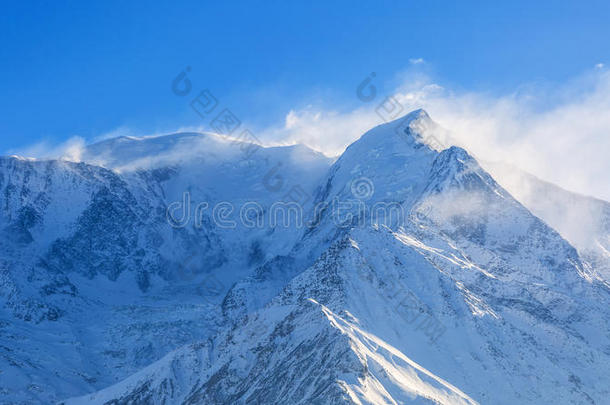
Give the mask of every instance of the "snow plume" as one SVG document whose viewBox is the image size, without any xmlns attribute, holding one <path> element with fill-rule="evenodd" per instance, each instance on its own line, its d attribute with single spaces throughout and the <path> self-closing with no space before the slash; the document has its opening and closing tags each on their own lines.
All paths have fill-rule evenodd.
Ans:
<svg viewBox="0 0 610 405">
<path fill-rule="evenodd" d="M 194 132 L 179 132 L 172 134 L 137 137 L 132 136 L 117 138 L 113 138 L 90 145 L 86 150 L 85 158 L 87 162 L 113 169 L 120 172 L 142 169 L 178 165 L 189 161 L 202 163 L 204 159 L 210 161 L 224 157 L 229 158 L 238 154 L 242 150 L 235 140 L 212 133 Z"/>
<path fill-rule="evenodd" d="M 430 76 L 414 70 L 423 68 L 428 63 L 411 63 L 412 69 L 398 79 L 388 78 L 397 82 L 392 91 L 383 90 L 385 79 L 379 74 L 371 73 L 353 85 L 353 97 L 349 102 L 329 108 L 312 105 L 287 110 L 284 121 L 277 125 L 261 129 L 250 128 L 244 123 L 243 128 L 249 128 L 264 145 L 286 145 L 302 143 L 329 156 L 337 156 L 351 143 L 372 127 L 401 116 L 415 109 L 424 108 L 440 126 L 450 131 L 452 142 L 466 149 L 503 184 L 505 173 L 495 170 L 486 162 L 505 162 L 569 190 L 610 201 L 610 183 L 607 179 L 610 168 L 610 71 L 601 63 L 571 81 L 555 86 L 536 84 L 523 85 L 511 93 L 498 95 L 473 91 L 455 91 L 440 84 Z M 160 160 L 183 160 L 210 146 L 208 138 L 194 144 L 194 138 L 182 140 L 172 147 L 172 151 L 161 156 L 141 155 L 127 162 L 118 162 L 122 156 L 106 156 L 114 151 L 112 147 L 105 151 L 97 150 L 97 159 L 104 153 L 104 159 L 114 162 L 113 166 L 153 164 Z M 75 137 L 58 146 L 41 143 L 14 153 L 27 156 L 64 158 L 71 160 L 87 159 L 87 155 L 83 156 L 83 140 Z M 127 128 L 121 127 L 101 138 L 134 134 Z M 200 132 L 201 128 L 189 128 L 190 132 Z M 446 145 L 447 138 L 439 140 Z"/>
<path fill-rule="evenodd" d="M 484 193 L 478 192 L 450 191 L 450 192 L 432 195 L 428 197 L 424 200 L 420 209 L 433 218 L 438 223 L 451 223 L 457 218 L 477 218 L 489 203 Z"/>
<path fill-rule="evenodd" d="M 30 158 L 45 159 L 58 159 L 76 162 L 80 162 L 82 158 L 85 147 L 85 142 L 83 138 L 75 135 L 64 142 L 58 144 L 54 144 L 48 141 L 44 141 L 19 149 L 9 151 L 9 154 Z"/>
<path fill-rule="evenodd" d="M 442 86 L 423 74 L 413 75 L 389 94 L 377 94 L 372 101 L 362 101 L 356 108 L 345 110 L 339 108 L 331 110 L 308 106 L 302 109 L 292 109 L 287 113 L 284 125 L 263 131 L 261 139 L 277 139 L 306 144 L 329 155 L 336 155 L 368 129 L 398 116 L 388 115 L 380 105 L 385 102 L 399 102 L 396 113 L 405 114 L 417 108 L 424 108 L 437 123 L 449 130 L 455 143 L 467 149 L 481 161 L 500 161 L 508 163 L 567 189 L 610 201 L 610 183 L 607 179 L 610 167 L 610 73 L 604 66 L 594 68 L 577 78 L 556 87 L 529 84 L 522 86 L 510 94 L 494 95 L 479 92 L 453 91 Z M 380 77 L 367 77 L 366 87 L 381 84 Z M 355 89 L 361 83 L 354 83 Z"/>
<path fill-rule="evenodd" d="M 496 99 L 478 94 L 456 95 L 431 101 L 429 112 L 442 125 L 450 129 L 458 142 L 483 162 L 491 160 L 506 162 L 546 180 L 570 190 L 610 200 L 610 182 L 606 179 L 610 169 L 610 75 L 608 70 L 598 74 L 592 73 L 556 90 L 525 89 L 514 94 Z M 502 173 L 492 173 L 502 182 Z"/>
</svg>

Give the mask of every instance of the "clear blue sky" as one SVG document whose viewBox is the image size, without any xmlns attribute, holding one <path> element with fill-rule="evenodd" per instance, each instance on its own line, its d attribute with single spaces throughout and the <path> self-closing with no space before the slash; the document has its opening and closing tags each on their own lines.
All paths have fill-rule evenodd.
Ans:
<svg viewBox="0 0 610 405">
<path fill-rule="evenodd" d="M 170 92 L 170 81 L 186 66 L 191 66 L 191 79 L 195 89 L 209 88 L 244 121 L 265 125 L 283 119 L 289 108 L 311 101 L 313 93 L 322 98 L 354 100 L 354 88 L 370 71 L 389 79 L 408 66 L 411 58 L 425 58 L 433 74 L 460 88 L 498 92 L 508 91 L 522 83 L 543 81 L 559 83 L 600 62 L 610 61 L 610 3 L 606 1 L 441 2 L 420 0 L 388 2 L 372 1 L 255 2 L 187 1 L 177 3 L 148 1 L 56 2 L 3 1 L 0 19 L 0 153 L 44 139 L 58 141 L 77 135 L 90 139 L 124 125 L 141 133 L 200 124 L 200 120 L 188 107 L 188 102 Z"/>
</svg>

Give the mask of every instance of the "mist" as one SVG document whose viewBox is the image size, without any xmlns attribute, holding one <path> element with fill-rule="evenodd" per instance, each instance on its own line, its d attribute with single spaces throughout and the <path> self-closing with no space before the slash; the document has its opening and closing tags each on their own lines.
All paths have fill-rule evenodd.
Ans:
<svg viewBox="0 0 610 405">
<path fill-rule="evenodd" d="M 607 175 L 610 171 L 610 74 L 605 67 L 599 65 L 580 76 L 558 86 L 527 84 L 506 95 L 493 95 L 480 92 L 454 91 L 419 73 L 412 81 L 408 78 L 390 94 L 377 96 L 375 101 L 348 111 L 323 109 L 310 106 L 300 110 L 292 109 L 286 114 L 284 125 L 265 129 L 260 137 L 264 140 L 281 140 L 291 143 L 303 143 L 328 155 L 337 155 L 367 130 L 385 121 L 376 111 L 386 97 L 390 96 L 402 106 L 404 113 L 423 107 L 435 122 L 449 131 L 451 142 L 465 148 L 485 166 L 485 162 L 500 162 L 515 166 L 540 178 L 572 191 L 610 201 L 610 184 Z"/>
</svg>

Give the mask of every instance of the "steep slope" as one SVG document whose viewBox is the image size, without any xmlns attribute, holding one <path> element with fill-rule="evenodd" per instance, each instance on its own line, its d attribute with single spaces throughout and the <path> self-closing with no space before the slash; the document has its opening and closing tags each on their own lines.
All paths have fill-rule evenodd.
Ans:
<svg viewBox="0 0 610 405">
<path fill-rule="evenodd" d="M 244 145 L 203 134 L 175 135 L 195 141 L 190 147 L 198 156 L 172 162 L 172 166 L 141 165 L 118 169 L 61 161 L 43 161 L 13 157 L 0 159 L 0 245 L 3 253 L 0 259 L 0 335 L 2 342 L 0 346 L 0 401 L 33 401 L 46 403 L 107 386 L 146 366 L 180 345 L 205 338 L 214 332 L 222 321 L 217 304 L 232 284 L 252 271 L 265 257 L 282 251 L 292 238 L 289 230 L 270 233 L 260 227 L 248 228 L 238 222 L 236 229 L 219 226 L 212 209 L 217 202 L 230 202 L 237 211 L 231 219 L 239 219 L 239 209 L 243 202 L 254 201 L 266 210 L 274 200 L 290 193 L 295 185 L 304 196 L 313 193 L 313 185 L 328 166 L 330 160 L 304 147 L 256 148 L 256 154 L 244 155 Z M 173 204 L 188 212 L 183 223 L 168 222 L 168 208 Z M 137 150 L 144 155 L 155 153 L 146 142 L 134 138 L 127 150 Z M 209 204 L 209 210 L 196 212 L 201 203 Z M 161 144 L 172 143 L 173 136 L 163 137 Z M 199 142 L 214 149 L 195 149 Z M 276 165 L 284 169 L 279 173 L 269 173 Z M 184 204 L 184 191 L 188 191 L 188 204 Z M 112 155 L 112 148 L 103 149 Z"/>
<path fill-rule="evenodd" d="M 348 238 L 332 246 L 312 267 L 294 280 L 264 309 L 251 315 L 243 325 L 223 333 L 210 344 L 189 347 L 186 356 L 182 349 L 161 361 L 162 366 L 148 368 L 115 387 L 68 403 L 102 403 L 115 399 L 120 403 L 139 402 L 207 403 L 211 404 L 238 403 L 292 403 L 299 404 L 320 403 L 387 403 L 417 398 L 429 403 L 474 403 L 468 396 L 403 355 L 398 350 L 360 328 L 359 323 L 349 312 L 334 313 L 331 307 L 344 308 L 354 287 L 372 291 L 372 285 L 349 275 L 366 276 L 367 264 Z M 195 364 L 196 382 L 190 385 L 184 381 L 185 360 L 189 362 L 195 357 L 207 359 Z M 307 297 L 313 295 L 323 300 L 325 305 Z M 169 390 L 165 387 L 181 387 Z"/>
<path fill-rule="evenodd" d="M 563 189 L 553 184 L 546 182 L 515 167 L 496 163 L 485 163 L 486 167 L 501 180 L 503 186 L 530 210 L 554 228 L 574 246 L 578 249 L 584 259 L 592 268 L 596 276 L 607 282 L 610 280 L 610 203 L 605 201 L 571 192 Z"/>
<path fill-rule="evenodd" d="M 97 393 L 67 401 L 71 403 L 127 403 L 131 402 L 205 404 L 264 403 L 491 403 L 496 404 L 603 403 L 608 396 L 607 376 L 610 369 L 610 337 L 609 290 L 582 261 L 576 249 L 506 192 L 470 155 L 456 146 L 440 152 L 426 141 L 429 116 L 418 110 L 398 121 L 374 128 L 349 147 L 330 170 L 318 189 L 309 225 L 301 231 L 291 251 L 268 258 L 251 276 L 233 286 L 221 304 L 227 325 L 211 340 L 180 349 L 122 382 Z M 334 209 L 343 202 L 341 213 Z"/>
<path fill-rule="evenodd" d="M 211 342 L 185 347 L 112 388 L 65 403 L 133 403 L 183 403 L 188 404 L 281 403 L 364 403 L 377 404 L 409 402 L 458 404 L 463 403 L 601 403 L 607 394 L 608 355 L 590 339 L 599 337 L 589 331 L 576 332 L 579 327 L 596 324 L 596 316 L 588 316 L 584 310 L 602 310 L 603 303 L 597 306 L 584 300 L 567 309 L 562 305 L 537 306 L 533 297 L 524 298 L 526 292 L 556 298 L 561 295 L 548 286 L 532 286 L 506 282 L 496 284 L 494 294 L 478 297 L 464 285 L 442 271 L 447 267 L 432 262 L 420 253 L 427 247 L 403 242 L 406 236 L 386 229 L 359 229 L 335 244 L 308 270 L 297 277 L 266 306 L 223 332 Z M 516 289 L 522 290 L 521 300 L 511 300 L 507 297 Z M 599 323 L 607 324 L 607 316 Z"/>
</svg>

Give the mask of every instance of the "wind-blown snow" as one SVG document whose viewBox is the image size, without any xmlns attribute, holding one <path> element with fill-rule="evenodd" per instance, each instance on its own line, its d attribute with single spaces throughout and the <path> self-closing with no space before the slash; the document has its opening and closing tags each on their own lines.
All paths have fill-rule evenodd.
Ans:
<svg viewBox="0 0 610 405">
<path fill-rule="evenodd" d="M 84 163 L 0 159 L 2 255 L 0 259 L 0 339 L 0 402 L 235 404 L 239 403 L 334 404 L 397 404 L 404 403 L 481 404 L 604 403 L 609 394 L 610 336 L 609 290 L 598 256 L 588 254 L 588 246 L 577 245 L 564 228 L 553 229 L 555 217 L 537 218 L 537 201 L 517 200 L 460 147 L 440 148 L 420 132 L 435 125 L 421 109 L 399 120 L 369 130 L 335 161 L 300 146 L 263 148 L 244 154 L 248 145 L 205 134 L 181 134 L 152 138 L 116 138 L 87 147 Z M 309 198 L 302 202 L 310 227 L 222 228 L 206 212 L 202 226 L 171 227 L 166 220 L 167 207 L 188 192 L 193 202 L 258 202 L 266 210 L 298 185 Z M 380 203 L 400 205 L 404 217 L 377 217 L 358 204 L 338 220 L 331 210 L 313 213 L 316 206 L 355 199 L 353 180 L 364 179 L 373 186 L 362 201 L 366 209 Z M 604 242 L 602 232 L 592 240 Z"/>
</svg>

